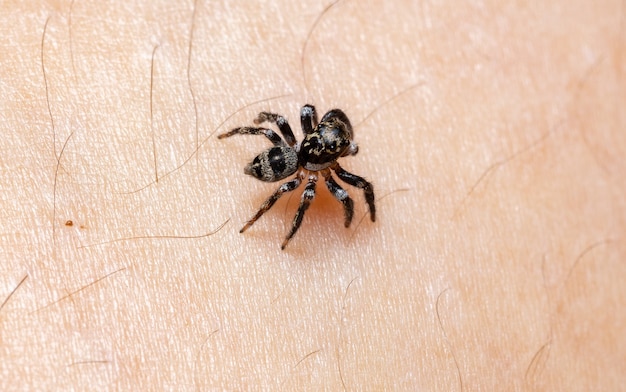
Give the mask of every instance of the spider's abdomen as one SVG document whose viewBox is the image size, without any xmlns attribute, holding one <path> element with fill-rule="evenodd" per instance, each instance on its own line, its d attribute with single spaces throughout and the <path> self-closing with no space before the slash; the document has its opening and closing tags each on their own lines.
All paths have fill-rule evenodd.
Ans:
<svg viewBox="0 0 626 392">
<path fill-rule="evenodd" d="M 298 165 L 298 156 L 294 149 L 286 146 L 275 146 L 263 152 L 256 157 L 244 169 L 244 173 L 266 182 L 271 182 L 278 181 L 287 177 L 296 172 Z"/>
<path fill-rule="evenodd" d="M 342 123 L 337 121 L 327 121 L 319 124 L 315 131 L 307 135 L 301 144 L 299 156 L 301 164 L 306 168 L 312 170 L 319 170 L 330 165 L 344 153 L 344 151 L 351 145 L 350 134 Z"/>
</svg>

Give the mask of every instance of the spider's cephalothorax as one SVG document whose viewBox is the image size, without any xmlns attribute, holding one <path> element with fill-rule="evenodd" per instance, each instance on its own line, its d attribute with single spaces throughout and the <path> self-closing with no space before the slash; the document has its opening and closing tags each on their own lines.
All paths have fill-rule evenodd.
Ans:
<svg viewBox="0 0 626 392">
<path fill-rule="evenodd" d="M 331 170 L 343 181 L 353 186 L 363 189 L 370 213 L 371 220 L 375 222 L 375 202 L 372 184 L 361 177 L 345 171 L 337 162 L 338 158 L 349 155 L 355 155 L 358 151 L 358 145 L 352 141 L 353 131 L 349 120 L 342 110 L 334 109 L 327 112 L 318 124 L 315 108 L 311 105 L 305 105 L 301 110 L 301 124 L 304 135 L 304 140 L 298 144 L 286 119 L 280 115 L 262 111 L 254 121 L 256 125 L 266 122 L 276 123 L 283 139 L 271 129 L 254 127 L 240 127 L 218 136 L 219 140 L 237 134 L 264 135 L 275 145 L 264 151 L 245 167 L 244 172 L 266 182 L 279 181 L 295 173 L 296 177 L 282 184 L 262 205 L 256 215 L 247 222 L 240 232 L 244 231 L 254 224 L 285 192 L 293 191 L 306 179 L 307 183 L 303 192 L 299 208 L 294 218 L 291 230 L 283 242 L 281 248 L 285 248 L 300 226 L 305 212 L 315 195 L 315 189 L 319 174 L 323 177 L 327 187 L 333 196 L 344 205 L 345 227 L 349 227 L 354 213 L 353 201 L 348 194 L 333 178 Z"/>
</svg>

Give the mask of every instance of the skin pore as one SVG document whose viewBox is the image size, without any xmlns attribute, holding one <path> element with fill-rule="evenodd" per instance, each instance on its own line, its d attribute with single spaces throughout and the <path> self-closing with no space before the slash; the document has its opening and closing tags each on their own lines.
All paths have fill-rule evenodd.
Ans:
<svg viewBox="0 0 626 392">
<path fill-rule="evenodd" d="M 136 1 L 118 3 L 70 0 L 0 5 L 0 153 L 0 260 L 0 390 L 209 390 L 618 390 L 626 373 L 625 198 L 626 10 L 623 2 L 552 1 L 547 4 L 502 3 L 497 1 L 465 3 L 345 1 L 311 4 L 282 1 L 267 3 Z M 243 167 L 270 143 L 261 136 L 240 136 L 218 141 L 216 134 L 250 124 L 261 110 L 286 115 L 300 141 L 299 110 L 307 102 L 315 105 L 320 115 L 334 107 L 343 109 L 353 124 L 360 153 L 340 160 L 342 167 L 374 183 L 378 221 L 370 222 L 362 191 L 345 185 L 356 205 L 352 227 L 343 228 L 343 208 L 321 184 L 300 229 L 284 251 L 279 250 L 299 202 L 302 187 L 283 198 L 244 234 L 237 232 L 280 183 L 265 184 L 243 174 Z"/>
</svg>

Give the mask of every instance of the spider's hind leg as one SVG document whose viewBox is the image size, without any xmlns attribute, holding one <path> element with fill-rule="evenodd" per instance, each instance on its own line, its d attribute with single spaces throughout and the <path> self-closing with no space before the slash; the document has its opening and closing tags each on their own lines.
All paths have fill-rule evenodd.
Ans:
<svg viewBox="0 0 626 392">
<path fill-rule="evenodd" d="M 284 250 L 291 238 L 295 235 L 301 224 L 304 216 L 305 212 L 308 208 L 315 195 L 315 191 L 317 176 L 314 175 L 310 176 L 307 184 L 303 192 L 300 204 L 296 214 L 292 223 L 292 227 L 289 233 L 281 245 L 281 249 Z"/>
<path fill-rule="evenodd" d="M 337 162 L 331 167 L 336 173 L 339 178 L 343 181 L 349 184 L 358 188 L 363 189 L 366 202 L 369 207 L 371 222 L 375 222 L 376 217 L 375 198 L 374 194 L 373 185 L 362 177 L 356 175 L 344 170 Z"/>
<path fill-rule="evenodd" d="M 301 180 L 299 176 L 291 180 L 282 184 L 261 206 L 255 216 L 250 219 L 239 232 L 242 233 L 254 224 L 264 213 L 268 211 L 283 194 L 294 190 L 301 184 Z"/>
<path fill-rule="evenodd" d="M 344 224 L 347 229 L 350 225 L 354 214 L 354 204 L 347 191 L 344 190 L 333 178 L 329 169 L 323 172 L 327 187 L 331 193 L 337 200 L 343 204 L 344 208 L 345 219 Z"/>
</svg>

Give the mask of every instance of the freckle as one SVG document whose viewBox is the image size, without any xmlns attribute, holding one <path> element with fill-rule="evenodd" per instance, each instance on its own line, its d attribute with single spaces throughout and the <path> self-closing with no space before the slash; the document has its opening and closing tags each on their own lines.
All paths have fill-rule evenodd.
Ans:
<svg viewBox="0 0 626 392">
<path fill-rule="evenodd" d="M 65 222 L 65 226 L 66 226 L 70 227 L 74 225 L 73 221 L 72 220 L 68 220 Z"/>
</svg>

